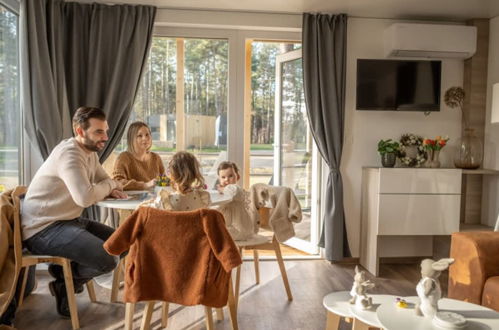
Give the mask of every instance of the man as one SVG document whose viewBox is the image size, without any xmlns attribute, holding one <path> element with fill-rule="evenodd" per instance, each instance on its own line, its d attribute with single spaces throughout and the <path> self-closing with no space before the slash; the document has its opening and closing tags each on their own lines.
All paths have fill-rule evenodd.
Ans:
<svg viewBox="0 0 499 330">
<path fill-rule="evenodd" d="M 76 137 L 64 140 L 57 145 L 35 175 L 28 189 L 22 205 L 21 214 L 22 233 L 25 245 L 32 253 L 65 257 L 71 260 L 73 279 L 76 293 L 82 292 L 84 284 L 94 277 L 112 271 L 116 266 L 117 260 L 103 249 L 102 245 L 113 232 L 112 228 L 95 221 L 81 217 L 83 210 L 108 196 L 116 198 L 127 198 L 118 182 L 110 179 L 98 161 L 97 152 L 103 149 L 108 138 L 107 134 L 108 126 L 105 115 L 99 108 L 79 107 L 73 118 L 73 130 Z M 58 265 L 50 265 L 48 271 L 56 279 L 49 283 L 50 292 L 56 297 L 57 310 L 60 315 L 66 317 L 70 316 L 62 267 Z"/>
</svg>

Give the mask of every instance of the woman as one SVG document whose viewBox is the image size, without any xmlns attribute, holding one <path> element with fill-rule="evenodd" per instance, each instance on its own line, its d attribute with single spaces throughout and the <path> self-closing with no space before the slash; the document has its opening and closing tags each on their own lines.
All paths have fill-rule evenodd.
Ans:
<svg viewBox="0 0 499 330">
<path fill-rule="evenodd" d="M 113 179 L 119 181 L 123 184 L 124 190 L 143 190 L 153 188 L 155 185 L 157 177 L 165 173 L 165 169 L 162 161 L 159 155 L 150 151 L 152 144 L 151 132 L 148 126 L 143 122 L 138 121 L 131 124 L 127 133 L 127 142 L 128 150 L 121 153 L 115 163 L 113 174 Z"/>
</svg>

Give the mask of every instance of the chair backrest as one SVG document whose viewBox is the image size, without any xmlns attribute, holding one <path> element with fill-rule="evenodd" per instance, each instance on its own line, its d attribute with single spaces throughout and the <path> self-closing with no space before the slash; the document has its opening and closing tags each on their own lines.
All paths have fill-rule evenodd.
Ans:
<svg viewBox="0 0 499 330">
<path fill-rule="evenodd" d="M 133 263 L 136 274 L 127 274 L 124 301 L 151 300 L 160 300 L 187 305 L 202 304 L 214 307 L 224 306 L 227 300 L 230 270 L 242 262 L 238 249 L 227 230 L 222 213 L 211 209 L 203 209 L 185 212 L 161 210 L 142 206 L 126 220 L 104 244 L 104 248 L 111 254 L 120 254 L 130 247 L 127 261 Z"/>
<path fill-rule="evenodd" d="M 9 304 L 14 294 L 19 273 L 22 263 L 22 245 L 20 221 L 19 210 L 19 200 L 18 196 L 25 193 L 26 187 L 16 187 L 15 189 L 4 192 L 0 197 L 0 217 L 2 217 L 2 228 L 0 231 L 0 244 L 2 249 L 2 253 L 0 261 L 0 315 L 3 313 Z"/>
<path fill-rule="evenodd" d="M 12 199 L 14 210 L 13 214 L 14 234 L 14 244 L 16 263 L 18 267 L 18 272 L 21 268 L 22 248 L 22 238 L 21 219 L 20 215 L 21 205 L 20 196 L 23 196 L 27 190 L 27 186 L 17 186 L 12 194 Z"/>
</svg>

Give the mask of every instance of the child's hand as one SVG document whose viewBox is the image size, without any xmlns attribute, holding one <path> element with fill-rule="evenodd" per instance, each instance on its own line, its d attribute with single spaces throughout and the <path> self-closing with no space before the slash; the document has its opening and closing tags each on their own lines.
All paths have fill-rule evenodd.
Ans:
<svg viewBox="0 0 499 330">
<path fill-rule="evenodd" d="M 222 194 L 223 194 L 224 189 L 225 188 L 220 185 L 218 183 L 216 186 L 218 192 Z"/>
</svg>

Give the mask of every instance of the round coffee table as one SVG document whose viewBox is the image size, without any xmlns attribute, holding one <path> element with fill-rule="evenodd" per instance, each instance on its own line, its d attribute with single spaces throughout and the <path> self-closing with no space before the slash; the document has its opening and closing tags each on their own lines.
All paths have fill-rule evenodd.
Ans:
<svg viewBox="0 0 499 330">
<path fill-rule="evenodd" d="M 417 316 L 414 309 L 415 303 L 418 302 L 419 297 L 409 297 L 404 299 L 409 303 L 409 308 L 404 309 L 396 307 L 395 302 L 389 303 L 383 303 L 377 310 L 377 315 L 382 327 L 388 330 L 397 330 L 401 329 L 408 330 L 442 330 L 442 328 L 433 325 L 432 319 L 421 316 Z M 444 298 L 439 301 L 438 305 L 440 311 L 450 311 L 460 314 L 466 318 L 468 322 L 466 329 L 483 330 L 499 329 L 499 313 L 483 306 L 452 299 Z"/>
<path fill-rule="evenodd" d="M 354 318 L 353 330 L 365 329 L 369 329 L 369 327 L 373 327 L 382 328 L 382 326 L 378 319 L 377 310 L 382 304 L 386 304 L 395 303 L 396 297 L 392 295 L 378 294 L 368 294 L 368 297 L 372 297 L 372 305 L 370 309 L 365 310 L 358 308 L 354 305 L 350 305 L 350 310 Z"/>
<path fill-rule="evenodd" d="M 349 301 L 351 298 L 349 291 L 337 291 L 339 292 L 334 292 L 327 295 L 323 298 L 323 305 L 327 311 L 327 321 L 326 330 L 334 330 L 338 329 L 339 323 L 341 317 L 347 318 L 352 318 L 352 314 L 350 310 L 350 305 Z"/>
</svg>

